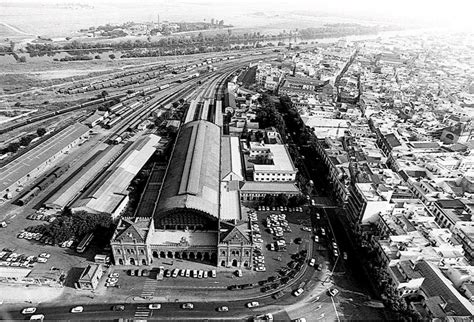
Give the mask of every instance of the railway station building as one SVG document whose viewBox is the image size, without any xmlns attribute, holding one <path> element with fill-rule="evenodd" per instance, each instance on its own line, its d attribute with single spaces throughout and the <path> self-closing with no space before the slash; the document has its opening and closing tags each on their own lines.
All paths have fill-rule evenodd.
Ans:
<svg viewBox="0 0 474 322">
<path fill-rule="evenodd" d="M 154 185 L 148 185 L 140 202 L 147 207 L 138 207 L 139 211 L 134 218 L 121 218 L 111 242 L 115 265 L 152 265 L 157 258 L 177 258 L 185 260 L 200 261 L 215 265 L 230 267 L 252 267 L 252 244 L 246 224 L 238 225 L 229 221 L 222 220 L 220 212 L 221 162 L 221 128 L 215 124 L 204 120 L 197 120 L 184 124 L 180 129 L 171 158 L 159 193 Z M 146 194 L 149 187 L 155 194 Z M 155 204 L 146 198 L 156 200 Z"/>
</svg>

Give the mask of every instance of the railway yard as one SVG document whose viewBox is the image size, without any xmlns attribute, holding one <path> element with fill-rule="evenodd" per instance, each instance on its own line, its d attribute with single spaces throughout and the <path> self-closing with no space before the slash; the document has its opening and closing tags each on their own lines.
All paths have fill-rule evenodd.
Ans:
<svg viewBox="0 0 474 322">
<path fill-rule="evenodd" d="M 70 82 L 34 91 L 53 91 L 62 101 L 67 95 L 75 105 L 45 112 L 39 111 L 0 125 L 0 140 L 6 144 L 32 133 L 41 127 L 46 128 L 46 134 L 0 161 L 0 176 L 9 179 L 2 182 L 0 204 L 1 212 L 0 219 L 8 225 L 2 229 L 2 244 L 4 248 L 23 254 L 46 249 L 52 255 L 48 263 L 64 271 L 85 263 L 84 258 L 88 253 L 81 255 L 75 254 L 66 247 L 58 247 L 36 233 L 25 231 L 33 220 L 42 217 L 47 221 L 52 220 L 66 207 L 89 204 L 85 201 L 100 188 L 108 178 L 124 174 L 116 172 L 125 158 L 141 149 L 149 139 L 154 139 L 158 153 L 168 148 L 174 140 L 160 132 L 160 126 L 149 126 L 160 116 L 163 125 L 167 120 L 180 119 L 185 122 L 193 120 L 206 120 L 222 125 L 223 103 L 227 82 L 245 70 L 249 63 L 261 60 L 263 56 L 259 52 L 255 55 L 238 56 L 231 55 L 202 59 L 191 58 L 187 63 L 166 65 L 162 63 L 139 65 L 121 72 L 115 72 L 85 81 Z M 112 214 L 123 211 L 122 202 L 111 203 Z M 121 184 L 120 193 L 124 193 L 139 168 L 129 176 L 129 181 Z M 40 272 L 46 269 L 41 263 L 29 263 L 31 270 Z M 132 163 L 143 166 L 146 160 L 132 159 Z M 270 51 L 264 58 L 270 59 L 276 56 Z M 18 235 L 22 238 L 10 238 Z"/>
</svg>

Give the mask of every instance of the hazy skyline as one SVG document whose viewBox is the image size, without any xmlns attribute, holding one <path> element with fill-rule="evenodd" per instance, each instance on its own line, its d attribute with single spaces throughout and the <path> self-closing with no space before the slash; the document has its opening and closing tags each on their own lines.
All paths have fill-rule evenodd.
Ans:
<svg viewBox="0 0 474 322">
<path fill-rule="evenodd" d="M 438 1 L 418 0 L 380 1 L 374 0 L 340 0 L 336 2 L 324 0 L 294 0 L 290 1 L 278 0 L 243 0 L 232 2 L 224 2 L 216 0 L 142 0 L 135 2 L 125 0 L 0 0 L 0 21 L 14 25 L 28 32 L 35 32 L 37 28 L 46 33 L 51 30 L 69 32 L 93 25 L 109 23 L 118 23 L 128 21 L 156 21 L 158 13 L 162 20 L 177 21 L 208 21 L 212 18 L 224 19 L 226 23 L 230 23 L 237 27 L 248 27 L 268 25 L 272 28 L 301 28 L 329 23 L 321 17 L 327 16 L 340 17 L 342 22 L 359 22 L 367 21 L 379 24 L 404 24 L 408 26 L 432 26 L 449 29 L 454 28 L 474 32 L 474 23 L 471 18 L 474 7 L 474 1 L 466 0 Z M 93 9 L 76 10 L 74 14 L 57 8 L 55 4 L 87 4 L 94 7 Z M 263 16 L 253 15 L 260 12 Z M 50 27 L 56 25 L 56 29 Z"/>
</svg>

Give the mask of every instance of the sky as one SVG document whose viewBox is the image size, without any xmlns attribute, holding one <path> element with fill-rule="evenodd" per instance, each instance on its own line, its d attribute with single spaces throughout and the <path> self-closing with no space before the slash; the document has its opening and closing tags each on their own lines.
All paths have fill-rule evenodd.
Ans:
<svg viewBox="0 0 474 322">
<path fill-rule="evenodd" d="M 200 17 L 220 17 L 231 21 L 238 15 L 249 15 L 256 12 L 262 12 L 269 15 L 274 14 L 284 15 L 285 13 L 296 12 L 305 14 L 330 15 L 390 22 L 411 24 L 415 23 L 461 29 L 474 32 L 474 0 L 319 0 L 236 0 L 232 1 L 218 0 L 0 0 L 0 22 L 2 18 L 2 4 L 4 4 L 3 12 L 11 13 L 6 4 L 26 5 L 30 4 L 47 6 L 57 4 L 90 4 L 100 12 L 106 12 L 110 14 L 99 16 L 102 18 L 124 16 L 130 14 L 132 19 L 134 14 L 143 16 L 144 12 L 154 17 L 158 11 L 171 19 L 181 18 L 186 19 Z M 34 14 L 34 10 L 26 10 L 27 15 Z M 9 19 L 16 19 L 12 15 Z"/>
</svg>

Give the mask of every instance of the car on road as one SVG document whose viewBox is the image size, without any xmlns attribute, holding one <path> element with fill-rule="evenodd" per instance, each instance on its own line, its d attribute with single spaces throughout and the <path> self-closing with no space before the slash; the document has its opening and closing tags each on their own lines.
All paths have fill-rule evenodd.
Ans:
<svg viewBox="0 0 474 322">
<path fill-rule="evenodd" d="M 119 273 L 115 272 L 108 275 L 110 276 L 108 277 L 113 278 L 119 278 Z"/>
<path fill-rule="evenodd" d="M 346 260 L 347 260 L 348 257 L 346 252 L 343 252 L 343 259 Z"/>
<path fill-rule="evenodd" d="M 182 304 L 182 309 L 193 309 L 194 307 L 193 303 L 186 303 Z"/>
<path fill-rule="evenodd" d="M 161 309 L 161 304 L 159 303 L 153 303 L 148 305 L 148 309 L 153 310 L 157 310 Z"/>
<path fill-rule="evenodd" d="M 333 252 L 335 257 L 338 257 L 339 255 L 339 253 L 337 249 L 333 249 L 335 250 Z"/>
<path fill-rule="evenodd" d="M 32 314 L 36 312 L 37 308 L 35 307 L 27 307 L 29 308 L 25 308 L 20 312 L 23 314 Z"/>
<path fill-rule="evenodd" d="M 319 236 L 315 235 L 314 237 L 314 241 L 317 242 L 319 242 Z"/>
<path fill-rule="evenodd" d="M 299 288 L 293 292 L 293 295 L 297 297 L 301 295 L 304 291 L 304 290 L 303 288 Z"/>
<path fill-rule="evenodd" d="M 43 321 L 45 317 L 43 314 L 35 314 L 37 315 L 33 315 L 30 317 L 30 321 Z"/>
<path fill-rule="evenodd" d="M 273 315 L 270 313 L 265 314 L 259 315 L 254 318 L 254 321 L 273 321 Z"/>
<path fill-rule="evenodd" d="M 335 289 L 331 289 L 328 291 L 329 295 L 333 297 L 337 295 L 339 292 L 338 290 L 334 288 Z"/>
<path fill-rule="evenodd" d="M 258 307 L 260 305 L 259 302 L 255 301 L 251 301 L 253 302 L 249 302 L 246 304 L 247 308 L 251 308 Z"/>
<path fill-rule="evenodd" d="M 316 261 L 314 258 L 311 258 L 308 265 L 312 267 L 315 265 Z"/>
<path fill-rule="evenodd" d="M 113 311 L 124 311 L 125 309 L 124 305 L 114 305 L 112 308 Z"/>
<path fill-rule="evenodd" d="M 83 306 L 75 306 L 77 307 L 73 307 L 71 310 L 71 313 L 79 313 L 83 312 L 83 308 L 84 310 Z"/>
<path fill-rule="evenodd" d="M 235 271 L 235 275 L 238 277 L 242 277 L 243 273 L 242 274 L 242 270 L 238 269 L 240 270 Z"/>
<path fill-rule="evenodd" d="M 295 322 L 306 322 L 306 318 L 302 317 L 303 318 L 298 318 L 291 321 Z"/>
<path fill-rule="evenodd" d="M 225 312 L 229 311 L 229 308 L 226 306 L 221 306 L 217 308 L 217 311 L 220 312 Z"/>
<path fill-rule="evenodd" d="M 41 257 L 46 258 L 50 258 L 51 255 L 48 253 L 42 253 L 38 256 Z"/>
<path fill-rule="evenodd" d="M 316 267 L 316 268 L 318 271 L 322 271 L 322 264 L 318 264 Z"/>
<path fill-rule="evenodd" d="M 311 228 L 307 227 L 306 228 L 305 226 L 301 228 L 301 230 L 309 232 L 311 232 Z"/>
</svg>

